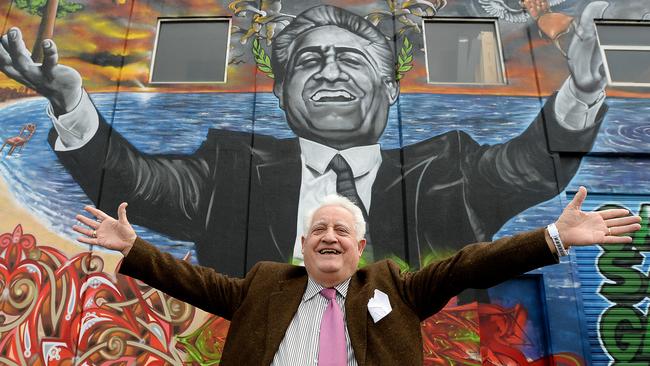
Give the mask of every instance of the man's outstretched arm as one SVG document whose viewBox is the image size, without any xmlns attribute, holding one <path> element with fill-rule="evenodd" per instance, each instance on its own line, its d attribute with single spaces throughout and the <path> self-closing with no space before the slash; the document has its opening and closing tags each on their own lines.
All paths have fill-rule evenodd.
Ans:
<svg viewBox="0 0 650 366">
<path fill-rule="evenodd" d="M 24 42 L 22 34 L 19 28 L 13 27 L 0 38 L 0 71 L 10 78 L 33 90 L 47 99 L 49 103 L 47 111 L 59 136 L 55 147 L 60 150 L 67 150 L 83 146 L 94 134 L 97 129 L 98 119 L 97 114 L 82 86 L 82 77 L 74 68 L 58 63 L 59 56 L 57 47 L 54 41 L 47 39 L 42 42 L 43 54 L 43 63 L 34 62 Z"/>
<path fill-rule="evenodd" d="M 94 219 L 80 214 L 75 217 L 82 225 L 74 225 L 72 229 L 81 234 L 77 241 L 91 245 L 96 245 L 119 252 L 125 257 L 120 264 L 118 271 L 138 279 L 181 300 L 211 313 L 230 319 L 243 300 L 247 291 L 250 278 L 254 277 L 258 266 L 253 267 L 245 279 L 233 278 L 223 275 L 210 268 L 193 265 L 186 261 L 178 259 L 167 253 L 162 252 L 154 246 L 139 238 L 127 218 L 126 209 L 127 203 L 122 202 L 117 209 L 117 220 L 96 208 L 89 206 L 84 208 Z"/>
<path fill-rule="evenodd" d="M 205 186 L 210 166 L 199 156 L 150 156 L 141 153 L 117 132 L 113 131 L 99 114 L 82 85 L 82 78 L 76 70 L 68 66 L 58 63 L 59 55 L 55 42 L 49 39 L 42 42 L 44 58 L 42 64 L 34 62 L 25 45 L 20 29 L 14 27 L 0 38 L 0 69 L 4 74 L 47 98 L 49 102 L 47 113 L 53 124 L 49 142 L 60 160 L 91 200 L 97 204 L 101 198 L 102 206 L 112 212 L 122 199 L 128 199 L 132 204 L 132 217 L 137 223 L 182 240 L 192 240 L 192 233 L 200 220 L 195 220 L 200 214 L 199 202 L 205 199 Z M 166 222 L 162 223 L 158 215 L 165 210 L 169 211 Z"/>
<path fill-rule="evenodd" d="M 594 1 L 586 6 L 579 18 L 574 24 L 575 30 L 568 49 L 567 54 L 570 76 L 561 87 L 556 98 L 554 108 L 555 115 L 560 125 L 569 130 L 578 130 L 587 129 L 595 124 L 598 113 L 604 101 L 605 96 L 606 76 L 603 60 L 598 44 L 596 26 L 593 20 L 602 18 L 604 12 L 610 3 L 603 1 Z"/>
<path fill-rule="evenodd" d="M 500 239 L 492 243 L 480 243 L 468 245 L 450 258 L 433 263 L 417 272 L 405 276 L 405 293 L 422 319 L 424 319 L 442 308 L 450 298 L 468 288 L 487 288 L 541 266 L 557 263 L 557 253 L 556 245 L 545 228 L 534 231 Z M 566 250 L 573 246 L 603 245 L 632 242 L 632 237 L 628 235 L 640 229 L 640 216 L 631 216 L 629 211 L 624 209 L 614 209 L 590 212 L 581 211 L 581 207 L 587 195 L 585 187 L 581 187 L 573 199 L 565 208 L 554 224 L 558 231 L 562 247 Z"/>
</svg>

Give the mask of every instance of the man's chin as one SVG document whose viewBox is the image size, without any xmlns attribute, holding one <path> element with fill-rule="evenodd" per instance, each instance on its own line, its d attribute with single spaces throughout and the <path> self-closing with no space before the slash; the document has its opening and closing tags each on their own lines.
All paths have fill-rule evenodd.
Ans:
<svg viewBox="0 0 650 366">
<path fill-rule="evenodd" d="M 307 113 L 308 121 L 317 129 L 322 129 L 351 130 L 356 128 L 361 124 L 362 118 L 362 113 L 357 106 L 338 107 L 333 105 L 332 106 L 319 108 L 308 108 Z"/>
<path fill-rule="evenodd" d="M 358 130 L 362 126 L 362 121 L 358 115 L 347 115 L 331 114 L 317 118 L 313 118 L 310 120 L 310 124 L 313 131 L 321 134 L 346 132 L 347 133 Z"/>
<path fill-rule="evenodd" d="M 317 267 L 320 272 L 329 274 L 336 273 L 341 269 L 341 263 L 338 261 L 334 259 L 330 259 L 317 264 Z"/>
</svg>

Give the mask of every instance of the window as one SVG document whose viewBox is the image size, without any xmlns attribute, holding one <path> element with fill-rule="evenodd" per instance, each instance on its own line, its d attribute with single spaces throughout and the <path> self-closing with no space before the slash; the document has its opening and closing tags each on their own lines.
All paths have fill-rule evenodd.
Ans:
<svg viewBox="0 0 650 366">
<path fill-rule="evenodd" d="M 155 44 L 151 65 L 150 83 L 222 83 L 226 81 L 230 28 L 230 18 L 174 18 L 172 19 L 159 19 Z"/>
<path fill-rule="evenodd" d="M 493 20 L 479 19 L 426 18 L 423 23 L 425 50 L 425 56 L 429 83 L 497 84 L 504 84 L 506 80 L 503 64 L 503 60 L 497 22 Z"/>
<path fill-rule="evenodd" d="M 602 53 L 609 84 L 613 86 L 637 86 L 646 87 L 650 86 L 650 22 L 601 21 L 596 23 L 598 38 Z"/>
</svg>

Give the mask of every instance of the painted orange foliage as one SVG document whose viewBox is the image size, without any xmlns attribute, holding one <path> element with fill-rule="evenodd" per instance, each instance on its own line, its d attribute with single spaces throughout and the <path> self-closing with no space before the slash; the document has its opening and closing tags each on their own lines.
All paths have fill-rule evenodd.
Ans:
<svg viewBox="0 0 650 366">
<path fill-rule="evenodd" d="M 176 84 L 163 86 L 149 85 L 148 79 L 158 17 L 199 16 L 232 16 L 230 10 L 217 2 L 209 2 L 197 0 L 171 0 L 148 2 L 102 0 L 84 3 L 84 10 L 57 19 L 54 38 L 59 47 L 62 62 L 74 66 L 84 75 L 84 86 L 92 92 L 114 91 L 119 83 L 120 90 L 129 91 L 200 92 L 271 92 L 273 81 L 256 71 L 253 61 L 230 63 L 228 70 L 228 84 Z M 428 84 L 421 50 L 416 50 L 416 60 L 412 69 L 401 82 L 401 92 L 408 93 L 515 95 L 546 96 L 558 88 L 567 69 L 558 72 L 558 68 L 567 63 L 558 50 L 553 47 L 550 42 L 535 35 L 529 40 L 530 33 L 523 30 L 504 34 L 504 45 L 508 50 L 508 42 L 515 42 L 526 46 L 508 51 L 506 63 L 508 84 L 495 86 L 437 85 Z M 11 26 L 22 27 L 28 47 L 32 45 L 40 19 L 17 8 L 9 8 L 11 2 L 5 2 L 0 8 L 0 14 L 8 14 L 3 25 L 3 33 Z M 642 90 L 620 91 L 616 88 L 608 93 L 612 96 L 648 97 L 648 93 Z M 234 38 L 231 43 L 231 50 L 242 54 L 251 52 L 249 43 L 242 45 Z M 537 59 L 537 77 L 532 63 L 519 61 L 531 59 L 530 45 L 534 48 Z M 233 26 L 246 28 L 251 19 L 234 17 Z M 17 87 L 16 83 L 0 75 L 0 87 Z M 370 3 L 356 0 L 352 3 L 345 1 L 345 6 Z M 343 5 L 342 1 L 329 1 L 337 5 Z M 386 4 L 378 2 L 378 8 L 385 8 Z"/>
</svg>

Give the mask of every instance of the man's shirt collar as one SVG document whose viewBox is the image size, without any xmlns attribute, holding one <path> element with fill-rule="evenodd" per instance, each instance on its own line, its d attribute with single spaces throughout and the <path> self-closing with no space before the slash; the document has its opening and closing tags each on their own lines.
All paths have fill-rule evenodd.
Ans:
<svg viewBox="0 0 650 366">
<path fill-rule="evenodd" d="M 374 167 L 381 163 L 381 152 L 379 144 L 361 146 L 357 146 L 340 151 L 325 145 L 309 140 L 303 138 L 299 138 L 301 153 L 304 159 L 305 165 L 321 174 L 325 173 L 331 160 L 336 154 L 341 154 L 350 166 L 355 178 L 366 174 Z"/>
<path fill-rule="evenodd" d="M 307 301 L 311 299 L 316 295 L 320 293 L 320 292 L 324 287 L 317 283 L 310 277 L 308 277 L 308 283 L 302 300 L 303 302 Z M 347 292 L 351 278 L 348 278 L 347 280 L 334 287 L 337 291 L 337 293 L 341 295 L 345 300 Z"/>
</svg>

